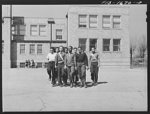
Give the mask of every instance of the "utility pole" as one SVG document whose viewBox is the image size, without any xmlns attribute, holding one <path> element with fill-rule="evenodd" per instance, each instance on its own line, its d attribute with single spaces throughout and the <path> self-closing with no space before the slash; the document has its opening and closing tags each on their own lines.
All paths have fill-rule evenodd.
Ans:
<svg viewBox="0 0 150 114">
<path fill-rule="evenodd" d="M 11 52 L 12 45 L 11 40 L 12 42 L 12 5 L 10 5 L 10 67 L 12 67 L 11 57 L 12 55 L 12 50 Z"/>
</svg>

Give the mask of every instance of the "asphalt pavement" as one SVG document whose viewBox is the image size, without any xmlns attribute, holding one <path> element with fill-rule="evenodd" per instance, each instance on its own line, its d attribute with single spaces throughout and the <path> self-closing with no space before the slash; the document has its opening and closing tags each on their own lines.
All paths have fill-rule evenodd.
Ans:
<svg viewBox="0 0 150 114">
<path fill-rule="evenodd" d="M 74 88 L 66 87 L 52 87 L 48 79 L 48 75 L 46 69 L 41 68 L 35 69 L 22 68 L 18 69 L 2 69 L 2 95 L 3 99 L 2 103 L 4 112 L 15 111 L 147 111 L 147 69 L 100 69 L 99 73 L 98 86 L 91 86 L 91 80 L 89 71 L 87 71 L 87 80 L 88 88 L 82 88 L 78 87 Z"/>
</svg>

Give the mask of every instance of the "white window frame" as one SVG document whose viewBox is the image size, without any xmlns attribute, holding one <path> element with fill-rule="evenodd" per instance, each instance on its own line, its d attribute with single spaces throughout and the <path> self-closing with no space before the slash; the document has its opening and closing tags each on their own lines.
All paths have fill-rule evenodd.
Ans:
<svg viewBox="0 0 150 114">
<path fill-rule="evenodd" d="M 20 50 L 20 54 L 25 54 L 25 49 L 25 44 L 20 44 Z M 23 45 L 24 47 L 24 49 L 22 49 L 21 48 Z M 23 50 L 24 50 L 24 52 L 22 52 Z"/>
<path fill-rule="evenodd" d="M 120 52 L 121 50 L 121 40 L 120 38 L 114 38 L 113 41 L 113 52 Z M 116 45 L 114 45 L 114 40 L 119 40 L 119 42 L 120 44 Z M 119 48 L 118 47 L 119 50 L 118 51 L 114 51 L 114 46 L 118 46 Z"/>
<path fill-rule="evenodd" d="M 115 29 L 121 29 L 121 15 L 113 15 L 112 18 L 112 28 Z M 114 17 L 120 17 L 119 21 L 117 22 L 114 21 Z M 117 24 L 115 23 L 119 24 L 119 28 L 115 28 L 114 25 L 115 24 Z"/>
<path fill-rule="evenodd" d="M 111 47 L 110 49 L 111 43 L 110 45 L 111 41 L 111 38 L 103 38 L 102 42 L 103 44 L 102 43 L 103 49 L 102 47 L 103 52 L 110 52 L 111 50 L 110 51 Z M 104 46 L 108 46 L 108 45 L 104 45 L 104 40 L 109 40 L 109 49 L 110 50 L 106 51 L 104 50 Z"/>
<path fill-rule="evenodd" d="M 78 17 L 78 27 L 80 28 L 88 28 L 88 26 L 87 26 L 88 24 L 87 17 L 89 17 L 85 14 L 79 14 Z M 85 16 L 85 22 L 80 22 L 80 18 L 81 16 Z M 84 27 L 84 26 L 85 26 L 86 27 Z"/>
<path fill-rule="evenodd" d="M 90 14 L 89 17 L 89 28 L 96 28 L 98 27 L 98 15 L 94 14 Z M 96 22 L 93 22 L 90 20 L 91 16 L 96 16 Z M 91 24 L 94 24 L 97 25 L 92 27 Z"/>
<path fill-rule="evenodd" d="M 105 29 L 111 29 L 112 25 L 111 20 L 111 15 L 102 15 L 102 28 Z M 104 26 L 104 24 L 107 24 L 105 23 L 104 22 L 104 17 L 106 17 L 106 16 L 110 18 L 109 21 L 109 23 L 107 23 L 109 26 L 109 27 Z"/>
<path fill-rule="evenodd" d="M 63 38 L 63 29 L 56 29 L 56 40 L 62 40 Z M 60 32 L 61 30 L 61 35 L 58 34 L 58 30 Z M 57 38 L 60 37 L 62 38 Z"/>
<path fill-rule="evenodd" d="M 40 24 L 39 27 L 39 36 L 47 36 L 47 30 L 46 32 L 47 28 L 46 30 L 47 26 L 43 24 Z M 45 30 L 41 30 L 40 28 L 41 26 L 45 26 Z M 41 34 L 42 32 L 46 34 L 43 35 Z"/>
<path fill-rule="evenodd" d="M 34 24 L 32 25 L 30 25 L 30 35 L 33 36 L 38 36 L 38 25 Z M 36 26 L 36 29 L 34 30 L 32 30 L 32 26 Z M 33 35 L 32 31 L 33 33 L 33 31 L 37 33 L 34 35 Z"/>
<path fill-rule="evenodd" d="M 42 50 L 43 46 L 42 44 L 37 44 L 37 54 L 42 54 L 43 52 L 43 48 Z M 42 48 L 39 48 L 40 47 Z M 40 50 L 40 51 L 39 52 L 39 50 Z"/>
<path fill-rule="evenodd" d="M 28 45 L 30 46 L 29 49 L 29 53 L 31 54 L 35 54 L 35 48 L 35 44 L 33 44 Z M 32 50 L 34 50 L 34 53 L 31 53 L 31 49 L 31 45 L 33 45 L 34 47 Z"/>
</svg>

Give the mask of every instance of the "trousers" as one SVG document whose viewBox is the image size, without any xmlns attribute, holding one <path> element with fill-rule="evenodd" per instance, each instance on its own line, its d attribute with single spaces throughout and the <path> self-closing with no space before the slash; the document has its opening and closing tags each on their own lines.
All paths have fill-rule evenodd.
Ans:
<svg viewBox="0 0 150 114">
<path fill-rule="evenodd" d="M 81 81 L 82 85 L 86 83 L 86 67 L 83 63 L 79 63 L 78 61 L 77 65 L 78 77 Z"/>
<path fill-rule="evenodd" d="M 98 72 L 99 70 L 98 66 L 98 62 L 91 62 L 90 73 L 91 71 L 91 78 L 93 82 L 97 83 L 98 79 Z"/>
<path fill-rule="evenodd" d="M 65 83 L 64 78 L 64 74 L 65 76 L 64 69 L 64 65 L 65 64 L 61 63 L 59 64 L 58 65 L 58 69 L 57 67 L 58 71 L 57 69 L 58 73 L 58 84 L 61 85 L 64 81 Z"/>
<path fill-rule="evenodd" d="M 75 76 L 74 78 L 75 67 L 73 66 L 67 66 L 68 77 L 71 85 L 72 84 L 75 82 L 75 78 L 74 80 Z"/>
<path fill-rule="evenodd" d="M 52 80 L 52 84 L 55 84 L 56 83 L 55 78 L 56 78 L 55 71 L 55 62 L 53 61 L 51 62 L 49 62 L 47 67 L 47 71 L 49 75 L 49 79 Z"/>
</svg>

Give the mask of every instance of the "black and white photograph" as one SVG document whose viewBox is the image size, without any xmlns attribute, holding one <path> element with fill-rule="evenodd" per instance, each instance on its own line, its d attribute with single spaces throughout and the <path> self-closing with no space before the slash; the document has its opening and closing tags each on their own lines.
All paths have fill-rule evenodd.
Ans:
<svg viewBox="0 0 150 114">
<path fill-rule="evenodd" d="M 2 112 L 41 112 L 64 111 L 148 111 L 148 101 L 147 58 L 148 58 L 147 51 L 147 14 L 147 4 L 123 4 L 82 4 L 81 5 L 69 4 L 40 5 L 36 4 L 27 5 L 2 4 L 2 39 L 2 45 L 1 49 L 2 57 Z"/>
</svg>

